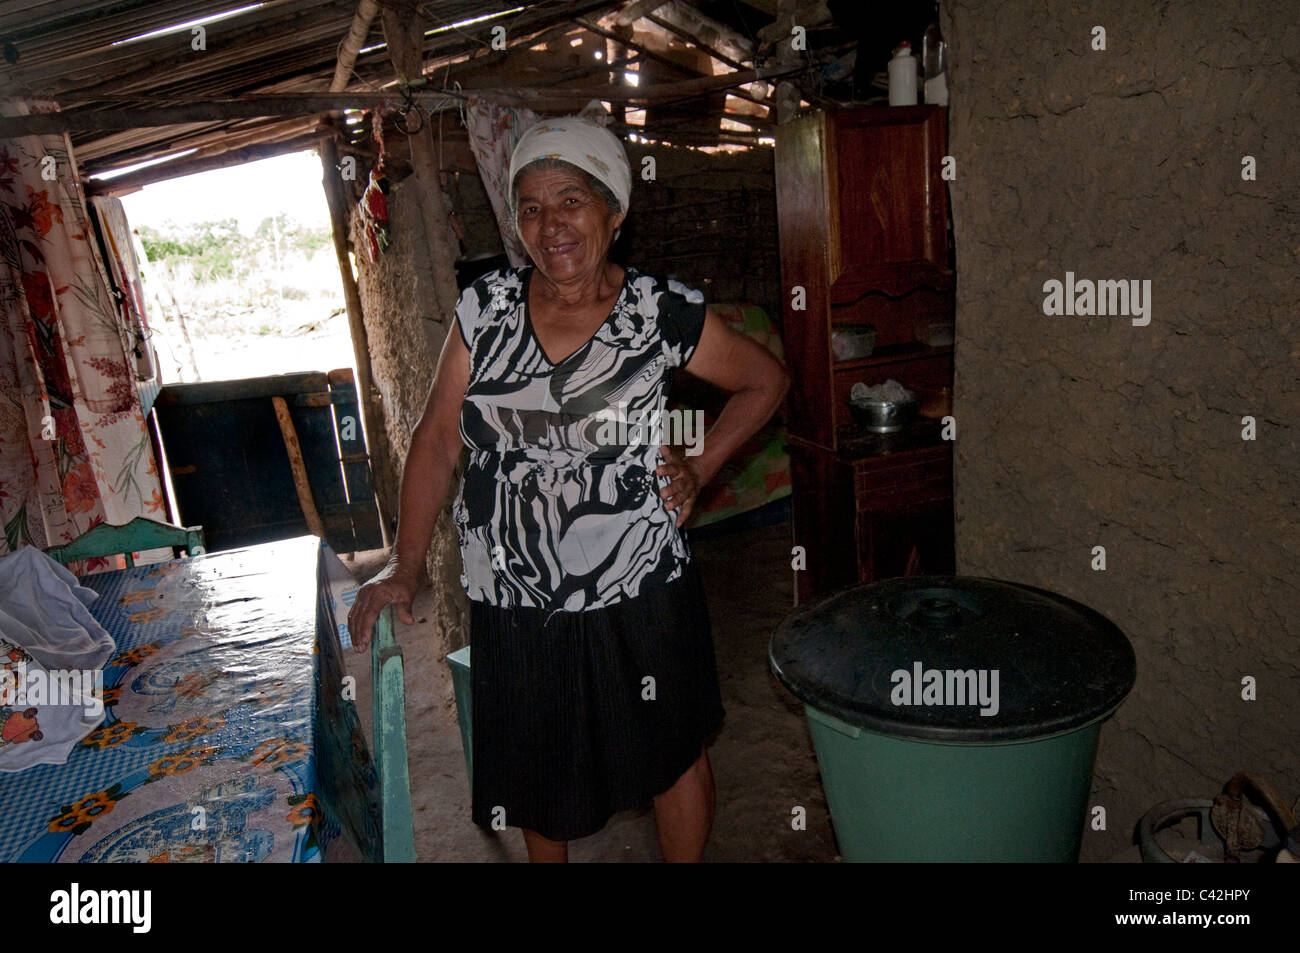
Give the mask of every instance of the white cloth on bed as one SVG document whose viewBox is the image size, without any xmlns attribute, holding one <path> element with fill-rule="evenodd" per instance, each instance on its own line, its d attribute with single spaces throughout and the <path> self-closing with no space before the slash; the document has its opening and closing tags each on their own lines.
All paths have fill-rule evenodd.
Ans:
<svg viewBox="0 0 1300 953">
<path fill-rule="evenodd" d="M 31 545 L 0 558 L 0 771 L 17 771 L 38 763 L 63 764 L 76 744 L 103 721 L 104 711 L 93 690 L 102 680 L 96 676 L 115 649 L 114 640 L 86 608 L 100 596 L 93 590 L 81 585 L 70 571 Z"/>
</svg>

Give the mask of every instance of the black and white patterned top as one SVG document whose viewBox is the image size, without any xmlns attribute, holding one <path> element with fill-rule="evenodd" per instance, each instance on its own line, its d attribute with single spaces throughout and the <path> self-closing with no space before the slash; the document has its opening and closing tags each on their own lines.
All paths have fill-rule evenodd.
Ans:
<svg viewBox="0 0 1300 953">
<path fill-rule="evenodd" d="M 674 371 L 689 362 L 702 331 L 706 307 L 700 291 L 627 268 L 619 299 L 588 343 L 552 366 L 534 335 L 526 306 L 532 266 L 489 272 L 464 290 L 457 306 L 456 319 L 470 355 L 470 376 L 460 420 L 460 433 L 471 453 L 452 510 L 465 567 L 460 580 L 470 599 L 500 606 L 524 606 L 583 612 L 635 597 L 646 586 L 678 579 L 692 555 L 658 489 L 672 481 L 653 472 L 663 461 L 653 434 L 616 423 L 646 421 L 654 411 L 663 412 Z"/>
</svg>

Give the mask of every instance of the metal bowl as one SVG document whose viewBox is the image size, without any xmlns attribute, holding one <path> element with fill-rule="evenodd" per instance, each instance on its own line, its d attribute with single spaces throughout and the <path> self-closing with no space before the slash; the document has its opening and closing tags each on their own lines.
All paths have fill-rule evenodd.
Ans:
<svg viewBox="0 0 1300 953">
<path fill-rule="evenodd" d="M 850 409 L 858 426 L 868 431 L 876 433 L 892 433 L 902 430 L 914 417 L 917 405 L 916 399 L 906 401 L 850 401 Z"/>
</svg>

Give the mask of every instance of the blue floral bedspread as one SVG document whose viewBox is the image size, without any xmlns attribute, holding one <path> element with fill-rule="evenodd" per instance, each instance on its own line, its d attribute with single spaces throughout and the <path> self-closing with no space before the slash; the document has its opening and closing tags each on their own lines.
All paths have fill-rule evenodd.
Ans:
<svg viewBox="0 0 1300 953">
<path fill-rule="evenodd" d="M 345 828 L 367 853 L 377 841 L 375 776 L 343 673 L 334 613 L 320 560 L 332 555 L 315 536 L 295 539 L 85 577 L 81 582 L 101 594 L 90 611 L 116 640 L 117 651 L 104 667 L 104 721 L 76 747 L 64 765 L 42 765 L 0 777 L 0 861 L 163 862 L 320 861 L 329 842 Z"/>
</svg>

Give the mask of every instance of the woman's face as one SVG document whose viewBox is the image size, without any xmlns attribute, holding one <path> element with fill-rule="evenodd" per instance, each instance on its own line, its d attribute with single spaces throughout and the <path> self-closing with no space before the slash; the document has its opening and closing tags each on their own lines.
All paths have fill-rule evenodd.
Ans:
<svg viewBox="0 0 1300 953">
<path fill-rule="evenodd" d="M 518 230 L 524 245 L 534 263 L 547 278 L 559 282 L 574 280 L 593 274 L 606 262 L 615 231 L 624 218 L 622 214 L 612 214 L 602 197 L 588 185 L 583 173 L 576 169 L 544 167 L 526 172 L 518 178 L 516 209 Z"/>
</svg>

